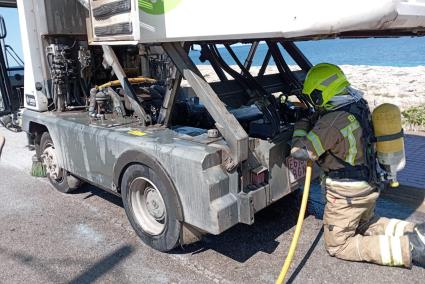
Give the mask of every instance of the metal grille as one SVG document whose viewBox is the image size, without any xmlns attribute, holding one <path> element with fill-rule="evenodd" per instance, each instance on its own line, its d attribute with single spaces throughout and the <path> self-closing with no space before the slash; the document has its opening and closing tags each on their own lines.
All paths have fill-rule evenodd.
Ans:
<svg viewBox="0 0 425 284">
<path fill-rule="evenodd" d="M 97 20 L 103 20 L 111 17 L 115 15 L 123 13 L 130 12 L 131 8 L 131 1 L 129 0 L 121 0 L 123 1 L 119 1 L 105 4 L 93 9 L 92 13 L 93 13 L 94 18 Z"/>
<path fill-rule="evenodd" d="M 120 23 L 107 26 L 99 27 L 95 27 L 95 35 L 98 36 L 103 36 L 124 35 L 131 35 L 132 33 L 132 25 L 129 21 L 125 23 Z"/>
</svg>

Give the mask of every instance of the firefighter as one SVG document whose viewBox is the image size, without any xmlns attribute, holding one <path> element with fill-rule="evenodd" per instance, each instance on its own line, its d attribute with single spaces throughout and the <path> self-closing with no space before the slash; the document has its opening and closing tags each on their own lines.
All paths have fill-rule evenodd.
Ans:
<svg viewBox="0 0 425 284">
<path fill-rule="evenodd" d="M 329 254 L 344 260 L 373 262 L 380 265 L 411 267 L 412 263 L 421 266 L 425 266 L 425 223 L 419 225 L 396 219 L 378 218 L 374 213 L 375 205 L 379 194 L 376 164 L 376 154 L 373 147 L 373 132 L 370 111 L 360 92 L 353 89 L 341 69 L 337 66 L 325 63 L 321 63 L 311 68 L 306 77 L 303 89 L 303 93 L 316 108 L 315 119 L 309 118 L 302 119 L 295 124 L 291 154 L 295 159 L 316 161 L 323 171 L 322 178 L 322 184 L 326 192 L 326 204 L 323 218 L 325 246 Z"/>
</svg>

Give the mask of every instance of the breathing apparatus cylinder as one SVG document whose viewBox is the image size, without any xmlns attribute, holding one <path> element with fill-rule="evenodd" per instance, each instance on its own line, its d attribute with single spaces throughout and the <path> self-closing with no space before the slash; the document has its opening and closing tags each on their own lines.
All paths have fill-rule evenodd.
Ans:
<svg viewBox="0 0 425 284">
<path fill-rule="evenodd" d="M 386 103 L 379 106 L 373 111 L 372 118 L 375 136 L 377 140 L 376 144 L 377 158 L 380 165 L 388 174 L 387 178 L 390 182 L 390 187 L 396 187 L 399 185 L 396 178 L 396 174 L 405 167 L 406 160 L 405 155 L 404 142 L 400 110 L 396 105 Z"/>
</svg>

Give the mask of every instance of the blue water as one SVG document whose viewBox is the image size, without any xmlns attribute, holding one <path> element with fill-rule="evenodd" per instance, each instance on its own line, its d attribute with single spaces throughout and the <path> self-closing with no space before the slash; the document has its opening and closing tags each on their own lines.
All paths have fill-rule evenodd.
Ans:
<svg viewBox="0 0 425 284">
<path fill-rule="evenodd" d="M 414 38 L 406 37 L 401 38 L 357 39 L 338 39 L 298 42 L 297 45 L 314 65 L 321 62 L 327 62 L 337 64 L 385 66 L 391 66 L 404 67 L 425 65 L 425 37 L 418 37 Z M 253 63 L 254 67 L 261 65 L 267 50 L 267 45 L 260 45 Z M 234 50 L 240 60 L 244 62 L 249 50 L 249 46 L 242 45 L 240 46 L 235 46 Z M 228 63 L 234 64 L 234 62 L 224 48 L 220 48 L 220 52 Z M 192 51 L 191 56 L 196 64 L 202 64 L 199 60 L 199 51 Z M 286 56 L 289 65 L 295 63 Z"/>
</svg>

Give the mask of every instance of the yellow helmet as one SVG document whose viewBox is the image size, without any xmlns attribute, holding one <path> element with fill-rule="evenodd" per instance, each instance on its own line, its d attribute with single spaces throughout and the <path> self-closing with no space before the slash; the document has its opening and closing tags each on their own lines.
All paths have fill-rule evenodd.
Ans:
<svg viewBox="0 0 425 284">
<path fill-rule="evenodd" d="M 303 90 L 303 94 L 310 98 L 314 105 L 322 107 L 326 105 L 330 101 L 332 97 L 339 94 L 345 90 L 350 84 L 342 70 L 337 66 L 332 64 L 326 63 L 320 63 L 311 68 L 307 74 L 306 78 L 304 82 Z"/>
</svg>

